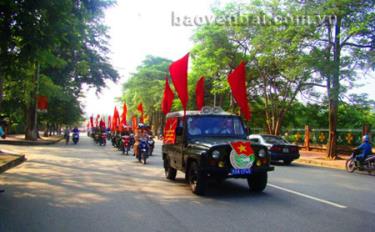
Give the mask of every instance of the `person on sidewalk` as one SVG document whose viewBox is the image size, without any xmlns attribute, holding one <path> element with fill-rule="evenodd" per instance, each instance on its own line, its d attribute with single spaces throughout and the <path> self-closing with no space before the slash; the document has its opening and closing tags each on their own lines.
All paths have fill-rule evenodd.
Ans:
<svg viewBox="0 0 375 232">
<path fill-rule="evenodd" d="M 69 142 L 70 135 L 70 131 L 68 127 L 66 127 L 64 131 L 64 137 L 66 141 L 66 144 L 70 143 Z"/>
<path fill-rule="evenodd" d="M 6 135 L 3 129 L 2 125 L 0 125 L 0 137 L 4 139 L 6 138 Z"/>
<path fill-rule="evenodd" d="M 358 150 L 360 152 L 359 155 L 356 156 L 356 160 L 361 162 L 360 163 L 362 164 L 365 159 L 372 154 L 372 146 L 370 142 L 369 141 L 369 137 L 368 135 L 364 135 L 362 138 L 362 144 L 355 149 L 356 150 Z"/>
</svg>

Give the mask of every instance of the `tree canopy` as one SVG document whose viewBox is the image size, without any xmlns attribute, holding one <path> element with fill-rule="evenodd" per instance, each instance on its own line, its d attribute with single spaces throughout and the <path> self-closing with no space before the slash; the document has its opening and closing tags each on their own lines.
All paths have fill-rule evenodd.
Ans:
<svg viewBox="0 0 375 232">
<path fill-rule="evenodd" d="M 37 136 L 37 123 L 36 102 L 37 96 L 42 94 L 49 97 L 49 111 L 47 115 L 43 115 L 42 119 L 51 123 L 66 124 L 77 123 L 81 118 L 82 110 L 78 98 L 81 94 L 82 84 L 86 84 L 100 91 L 105 85 L 105 80 L 117 81 L 119 75 L 110 64 L 107 56 L 108 50 L 106 27 L 103 22 L 104 10 L 115 3 L 114 1 L 100 0 L 89 1 L 83 0 L 72 1 L 68 0 L 26 1 L 17 1 L 5 0 L 0 3 L 0 28 L 0 96 L 0 111 L 25 125 L 25 134 L 27 139 L 35 140 Z M 15 102 L 20 103 L 9 108 L 8 102 Z M 24 111 L 24 117 L 11 115 Z"/>
</svg>

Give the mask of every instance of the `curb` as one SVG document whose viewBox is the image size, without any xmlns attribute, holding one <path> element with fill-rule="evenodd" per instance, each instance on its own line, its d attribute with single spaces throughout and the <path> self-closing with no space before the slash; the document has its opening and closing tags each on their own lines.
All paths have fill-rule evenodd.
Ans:
<svg viewBox="0 0 375 232">
<path fill-rule="evenodd" d="M 308 165 L 312 166 L 316 166 L 326 168 L 337 169 L 341 170 L 345 170 L 345 165 L 335 164 L 331 163 L 327 163 L 327 161 L 318 160 L 314 159 L 307 159 L 301 158 L 299 159 L 294 161 L 295 163 Z"/>
<path fill-rule="evenodd" d="M 21 140 L 17 141 L 7 140 L 0 140 L 0 144 L 12 145 L 29 146 L 45 145 L 49 145 L 57 143 L 64 139 L 63 137 L 57 140 L 49 141 L 27 141 Z"/>
<path fill-rule="evenodd" d="M 0 167 L 0 174 L 8 170 L 21 164 L 27 160 L 25 156 L 26 155 L 17 155 L 11 154 L 14 156 L 18 156 L 18 157 L 5 164 L 1 166 Z"/>
</svg>

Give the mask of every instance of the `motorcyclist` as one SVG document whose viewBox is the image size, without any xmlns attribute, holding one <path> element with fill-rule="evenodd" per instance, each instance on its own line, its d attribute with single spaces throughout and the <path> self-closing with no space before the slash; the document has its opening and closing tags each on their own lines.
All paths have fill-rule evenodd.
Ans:
<svg viewBox="0 0 375 232">
<path fill-rule="evenodd" d="M 73 127 L 75 128 L 71 131 L 74 133 L 79 133 L 79 129 L 77 127 Z"/>
<path fill-rule="evenodd" d="M 362 138 L 362 144 L 355 149 L 356 151 L 357 149 L 360 153 L 356 156 L 356 160 L 361 162 L 361 165 L 365 159 L 372 154 L 372 146 L 370 142 L 369 141 L 369 137 L 368 135 L 364 135 Z"/>
<path fill-rule="evenodd" d="M 133 147 L 134 155 L 137 159 L 138 158 L 139 152 L 139 148 L 140 140 L 143 139 L 147 140 L 147 134 L 145 133 L 144 126 L 143 124 L 139 124 L 134 138 L 135 140 L 135 142 Z"/>
</svg>

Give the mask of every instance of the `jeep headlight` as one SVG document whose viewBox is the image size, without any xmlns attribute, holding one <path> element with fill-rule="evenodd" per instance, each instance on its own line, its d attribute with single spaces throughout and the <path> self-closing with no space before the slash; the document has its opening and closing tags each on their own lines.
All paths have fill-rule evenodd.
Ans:
<svg viewBox="0 0 375 232">
<path fill-rule="evenodd" d="M 221 155 L 220 151 L 216 150 L 214 150 L 214 152 L 213 150 L 211 154 L 212 158 L 217 159 L 219 159 Z"/>
<path fill-rule="evenodd" d="M 265 149 L 260 149 L 258 153 L 258 156 L 261 158 L 266 158 L 267 153 Z"/>
</svg>

